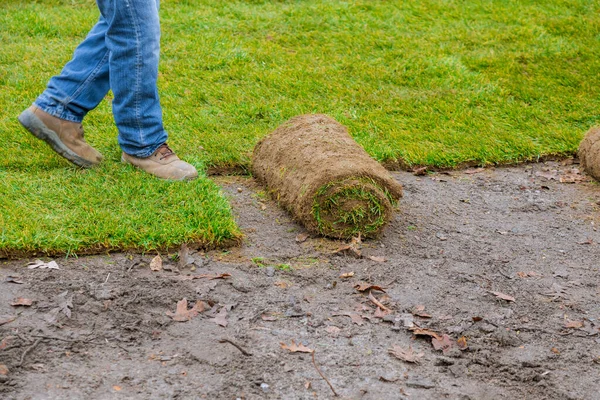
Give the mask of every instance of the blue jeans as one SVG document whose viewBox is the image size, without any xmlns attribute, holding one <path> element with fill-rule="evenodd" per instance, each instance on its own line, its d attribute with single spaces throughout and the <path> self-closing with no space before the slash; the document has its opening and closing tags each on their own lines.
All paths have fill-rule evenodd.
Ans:
<svg viewBox="0 0 600 400">
<path fill-rule="evenodd" d="M 160 26 L 158 12 L 159 0 L 96 0 L 101 15 L 99 20 L 82 43 L 76 48 L 72 60 L 67 63 L 59 75 L 51 78 L 45 91 L 36 99 L 35 104 L 42 110 L 59 118 L 75 122 L 81 122 L 86 114 L 97 106 L 111 88 L 114 96 L 112 107 L 115 122 L 119 132 L 118 142 L 124 152 L 137 157 L 147 157 L 153 154 L 156 149 L 167 140 L 167 134 L 163 127 L 162 114 L 157 88 L 160 39 Z"/>
</svg>

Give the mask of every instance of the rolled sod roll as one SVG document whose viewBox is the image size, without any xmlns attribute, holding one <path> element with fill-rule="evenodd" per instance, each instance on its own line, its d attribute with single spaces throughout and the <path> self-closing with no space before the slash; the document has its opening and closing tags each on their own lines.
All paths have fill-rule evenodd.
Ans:
<svg viewBox="0 0 600 400">
<path fill-rule="evenodd" d="M 255 178 L 266 186 L 273 197 L 311 232 L 338 239 L 348 239 L 360 234 L 364 237 L 375 237 L 392 218 L 394 208 L 402 195 L 402 186 L 392 178 L 389 172 L 369 156 L 363 148 L 353 140 L 344 126 L 325 114 L 296 116 L 280 126 L 273 132 L 261 140 L 254 149 L 252 160 L 252 171 Z"/>
<path fill-rule="evenodd" d="M 600 127 L 594 127 L 587 132 L 579 147 L 578 153 L 580 160 L 580 164 L 586 172 L 596 180 L 600 181 Z"/>
</svg>

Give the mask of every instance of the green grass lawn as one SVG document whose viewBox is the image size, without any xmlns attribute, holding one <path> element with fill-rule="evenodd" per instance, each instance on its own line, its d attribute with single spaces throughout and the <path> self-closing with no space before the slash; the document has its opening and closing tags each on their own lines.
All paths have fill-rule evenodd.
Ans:
<svg viewBox="0 0 600 400">
<path fill-rule="evenodd" d="M 161 12 L 163 32 L 160 89 L 172 148 L 199 168 L 247 166 L 254 143 L 292 115 L 317 112 L 329 114 L 344 124 L 372 156 L 382 162 L 450 167 L 466 163 L 513 163 L 550 155 L 572 155 L 587 128 L 600 122 L 600 2 L 596 0 L 480 1 L 425 0 L 421 1 L 251 1 L 163 0 Z M 39 252 L 78 253 L 100 249 L 138 248 L 147 250 L 169 247 L 185 241 L 217 246 L 240 236 L 226 200 L 206 177 L 187 184 L 160 182 L 122 165 L 108 100 L 85 119 L 86 138 L 107 157 L 101 167 L 87 172 L 74 168 L 20 128 L 15 117 L 35 99 L 50 77 L 58 72 L 99 16 L 93 0 L 3 0 L 0 4 L 0 174 L 0 255 Z"/>
</svg>

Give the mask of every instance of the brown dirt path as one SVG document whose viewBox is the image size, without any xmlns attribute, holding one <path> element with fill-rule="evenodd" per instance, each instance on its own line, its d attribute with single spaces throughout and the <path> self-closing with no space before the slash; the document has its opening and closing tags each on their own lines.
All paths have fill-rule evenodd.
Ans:
<svg viewBox="0 0 600 400">
<path fill-rule="evenodd" d="M 56 260 L 61 270 L 25 269 L 26 260 L 1 262 L 0 276 L 0 397 L 4 399 L 260 399 L 333 399 L 333 393 L 314 367 L 310 354 L 287 352 L 279 344 L 301 343 L 315 351 L 317 365 L 342 399 L 594 399 L 600 391 L 600 186 L 594 183 L 564 184 L 549 178 L 565 176 L 571 167 L 548 163 L 515 168 L 433 174 L 420 177 L 407 173 L 393 173 L 406 189 L 399 211 L 380 239 L 362 243 L 362 259 L 353 258 L 352 253 L 331 254 L 344 243 L 312 237 L 300 243 L 296 237 L 304 232 L 248 178 L 218 178 L 229 197 L 247 237 L 242 248 L 207 253 L 192 253 L 195 265 L 175 270 L 175 262 L 163 257 L 168 270 L 151 272 L 148 265 L 154 255 L 117 254 Z M 175 322 L 167 315 L 183 297 L 215 306 L 186 322 Z M 413 324 L 449 336 L 452 345 L 445 353 L 434 349 L 428 337 L 415 337 L 409 329 Z M 385 287 L 387 293 L 372 292 L 392 313 L 381 318 L 369 296 L 354 289 L 360 281 Z M 419 365 L 401 361 L 387 353 L 393 345 L 423 353 Z M 184 280 L 187 275 L 231 273 L 230 278 Z M 31 307 L 14 307 L 9 304 L 18 296 L 34 300 Z M 219 312 L 226 313 L 226 328 L 214 322 Z M 469 349 L 460 350 L 455 340 L 464 336 Z M 513 296 L 515 301 L 502 300 L 491 292 Z M 353 277 L 341 280 L 340 273 L 355 272 Z M 6 324 L 7 316 L 18 317 Z"/>
</svg>

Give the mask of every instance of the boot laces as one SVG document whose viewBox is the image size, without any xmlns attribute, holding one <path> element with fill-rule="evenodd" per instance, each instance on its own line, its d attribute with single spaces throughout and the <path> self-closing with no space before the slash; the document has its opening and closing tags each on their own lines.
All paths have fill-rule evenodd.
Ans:
<svg viewBox="0 0 600 400">
<path fill-rule="evenodd" d="M 175 154 L 171 148 L 166 144 L 168 143 L 163 143 L 157 150 L 157 154 L 161 155 L 159 159 L 162 160 L 170 156 Z"/>
</svg>

